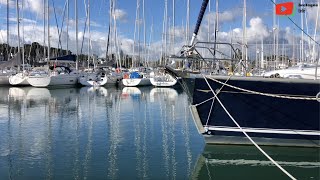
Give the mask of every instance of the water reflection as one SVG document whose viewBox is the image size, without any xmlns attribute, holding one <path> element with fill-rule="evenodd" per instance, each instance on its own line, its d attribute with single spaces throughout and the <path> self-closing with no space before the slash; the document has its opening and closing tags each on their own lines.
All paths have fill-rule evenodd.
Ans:
<svg viewBox="0 0 320 180">
<path fill-rule="evenodd" d="M 199 157 L 193 172 L 192 179 L 290 179 L 276 167 L 267 159 L 253 146 L 218 145 L 205 146 L 203 153 Z M 319 161 L 319 149 L 313 148 L 271 147 L 264 147 L 263 149 L 284 168 L 296 178 L 299 179 L 319 179 L 320 162 Z"/>
<path fill-rule="evenodd" d="M 0 88 L 0 179 L 23 179 L 30 177 L 37 179 L 59 179 L 63 178 L 72 179 L 96 178 L 117 179 L 188 179 L 192 168 L 196 161 L 195 157 L 202 151 L 203 142 L 195 129 L 188 109 L 187 96 L 183 93 L 174 89 L 144 88 L 122 88 L 124 89 L 98 87 L 68 88 L 51 89 L 26 87 L 22 88 L 5 88 Z"/>
</svg>

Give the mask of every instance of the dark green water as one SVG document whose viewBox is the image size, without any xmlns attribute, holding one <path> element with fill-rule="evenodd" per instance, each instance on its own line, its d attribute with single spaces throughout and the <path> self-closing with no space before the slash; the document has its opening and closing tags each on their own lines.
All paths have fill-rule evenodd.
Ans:
<svg viewBox="0 0 320 180">
<path fill-rule="evenodd" d="M 280 170 L 275 167 L 253 147 L 244 146 L 205 146 L 202 136 L 198 134 L 189 111 L 187 96 L 182 90 L 151 88 L 126 88 L 122 89 L 110 88 L 78 88 L 60 89 L 0 87 L 0 179 L 144 179 L 288 179 Z M 286 169 L 299 179 L 319 179 L 320 164 L 319 162 L 319 149 L 277 148 L 265 147 L 266 151 Z"/>
</svg>

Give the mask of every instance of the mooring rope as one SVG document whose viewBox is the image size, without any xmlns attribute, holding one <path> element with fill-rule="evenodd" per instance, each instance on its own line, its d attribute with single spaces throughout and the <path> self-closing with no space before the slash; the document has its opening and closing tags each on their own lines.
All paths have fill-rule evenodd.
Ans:
<svg viewBox="0 0 320 180">
<path fill-rule="evenodd" d="M 227 86 L 231 88 L 246 92 L 248 93 L 260 95 L 272 97 L 285 99 L 302 100 L 317 100 L 317 97 L 311 97 L 296 95 L 287 96 L 289 95 L 283 95 L 267 93 L 259 92 L 242 88 L 231 85 L 220 81 L 211 77 L 206 77 L 206 78 L 216 82 L 223 85 Z"/>
<path fill-rule="evenodd" d="M 241 63 L 242 65 L 242 61 L 241 59 L 234 69 L 231 74 L 227 79 L 225 82 L 226 85 L 227 83 L 231 78 L 240 65 Z M 205 103 L 213 99 L 213 103 L 214 101 L 214 97 L 210 98 L 206 100 L 205 100 L 202 102 L 194 105 L 195 107 Z M 225 85 L 222 85 L 220 89 L 217 91 L 217 95 L 221 92 Z M 207 121 L 208 123 L 208 120 Z"/>
<path fill-rule="evenodd" d="M 204 74 L 203 77 L 214 96 L 217 100 L 221 106 L 227 114 L 235 124 L 242 132 L 251 142 L 260 152 L 264 155 L 275 165 L 284 173 L 289 177 L 294 180 L 297 180 L 293 176 L 282 167 L 274 160 L 257 144 L 256 143 L 242 128 L 233 117 L 226 108 L 220 100 L 216 95 L 216 93 L 214 92 L 207 79 Z"/>
</svg>

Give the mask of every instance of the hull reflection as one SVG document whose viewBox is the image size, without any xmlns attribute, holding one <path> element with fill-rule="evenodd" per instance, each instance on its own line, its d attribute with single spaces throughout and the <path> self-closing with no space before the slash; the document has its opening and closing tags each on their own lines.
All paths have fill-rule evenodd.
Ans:
<svg viewBox="0 0 320 180">
<path fill-rule="evenodd" d="M 254 146 L 217 145 L 207 145 L 202 153 L 199 157 L 193 172 L 192 179 L 267 179 L 265 180 L 274 179 L 288 179 L 288 177 L 270 161 L 263 156 Z M 263 147 L 264 150 L 280 165 L 284 168 L 296 178 L 299 179 L 320 179 L 319 172 L 320 165 L 319 158 L 319 149 L 315 148 L 268 147 Z"/>
</svg>

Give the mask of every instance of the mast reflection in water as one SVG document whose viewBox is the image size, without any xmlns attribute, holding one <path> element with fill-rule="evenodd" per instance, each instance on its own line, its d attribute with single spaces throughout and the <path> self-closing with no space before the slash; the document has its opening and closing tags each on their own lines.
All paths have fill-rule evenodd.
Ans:
<svg viewBox="0 0 320 180">
<path fill-rule="evenodd" d="M 225 146 L 219 145 L 205 146 L 203 137 L 198 134 L 189 111 L 187 95 L 179 89 L 143 87 L 144 88 L 128 87 L 121 89 L 100 87 L 96 88 L 90 87 L 61 89 L 0 87 L 0 179 L 162 179 L 283 179 L 288 178 L 256 149 L 250 146 Z M 262 147 L 266 152 L 298 179 L 319 179 L 319 149 L 298 148 Z"/>
<path fill-rule="evenodd" d="M 86 178 L 95 179 L 99 178 L 112 179 L 185 179 L 190 178 L 198 156 L 202 151 L 204 144 L 202 138 L 197 132 L 193 124 L 188 107 L 187 96 L 181 90 L 151 88 L 125 88 L 121 89 L 111 88 L 66 88 L 54 89 L 23 87 L 0 87 L 0 179 L 82 179 Z"/>
</svg>

